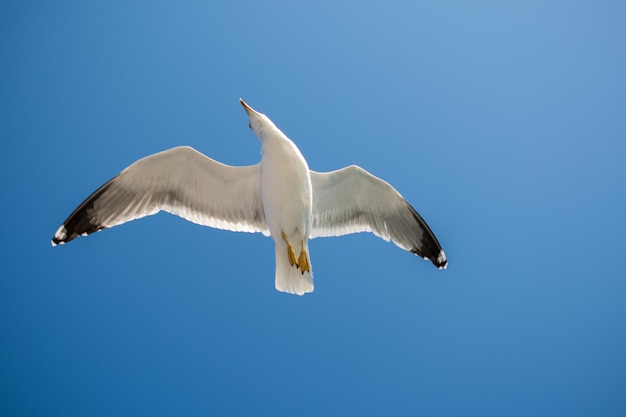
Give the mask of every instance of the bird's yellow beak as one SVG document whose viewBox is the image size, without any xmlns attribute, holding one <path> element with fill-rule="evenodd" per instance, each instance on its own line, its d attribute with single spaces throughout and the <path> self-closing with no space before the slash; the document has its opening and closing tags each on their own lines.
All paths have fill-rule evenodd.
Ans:
<svg viewBox="0 0 626 417">
<path fill-rule="evenodd" d="M 248 105 L 244 100 L 240 98 L 240 102 L 248 115 L 249 116 L 251 116 L 257 112 Z"/>
</svg>

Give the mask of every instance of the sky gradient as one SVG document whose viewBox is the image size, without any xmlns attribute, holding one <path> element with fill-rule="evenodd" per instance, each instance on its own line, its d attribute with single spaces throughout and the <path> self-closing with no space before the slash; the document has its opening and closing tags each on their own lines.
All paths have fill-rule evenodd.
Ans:
<svg viewBox="0 0 626 417">
<path fill-rule="evenodd" d="M 175 2 L 4 1 L 0 5 L 0 174 L 2 179 L 0 253 L 0 415 L 5 416 L 266 416 L 426 415 L 449 416 L 626 416 L 626 274 L 620 265 L 626 230 L 626 59 L 625 4 L 615 1 L 286 2 L 186 1 Z M 54 248 L 49 243 L 56 229 L 84 198 L 136 159 L 174 146 L 189 145 L 219 161 L 234 165 L 255 164 L 261 148 L 237 99 L 268 115 L 300 148 L 312 170 L 329 171 L 355 163 L 394 185 L 428 222 L 449 257 L 446 272 L 367 233 L 309 242 L 316 290 L 300 298 L 274 290 L 274 243 L 264 236 L 207 229 L 163 213 Z"/>
</svg>

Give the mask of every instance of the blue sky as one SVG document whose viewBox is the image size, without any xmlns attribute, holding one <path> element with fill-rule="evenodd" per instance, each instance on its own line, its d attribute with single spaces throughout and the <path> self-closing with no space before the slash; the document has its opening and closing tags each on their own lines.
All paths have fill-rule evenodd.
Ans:
<svg viewBox="0 0 626 417">
<path fill-rule="evenodd" d="M 3 1 L 0 7 L 0 118 L 2 194 L 0 248 L 0 416 L 229 415 L 256 415 L 620 416 L 626 414 L 626 276 L 621 265 L 625 228 L 626 87 L 625 8 L 622 2 L 608 1 L 263 2 L 181 0 L 176 2 L 62 2 Z M 303 298 L 275 292 L 273 242 L 261 235 L 239 234 L 199 227 L 164 213 L 52 249 L 49 242 L 56 228 L 86 196 L 137 158 L 178 145 L 189 145 L 222 162 L 237 165 L 257 163 L 260 147 L 237 100 L 241 97 L 269 116 L 297 143 L 312 169 L 325 171 L 356 163 L 394 185 L 428 222 L 449 256 L 450 268 L 445 272 L 366 233 L 309 243 L 317 289 Z"/>
</svg>

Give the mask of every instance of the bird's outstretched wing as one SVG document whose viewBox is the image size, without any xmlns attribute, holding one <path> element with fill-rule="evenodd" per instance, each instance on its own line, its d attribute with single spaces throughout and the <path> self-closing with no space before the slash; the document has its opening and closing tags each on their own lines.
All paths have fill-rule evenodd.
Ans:
<svg viewBox="0 0 626 417">
<path fill-rule="evenodd" d="M 101 229 L 108 228 L 136 219 L 155 214 L 162 210 L 179 216 L 197 224 L 234 231 L 257 232 L 269 235 L 262 206 L 260 170 L 259 164 L 251 166 L 235 167 L 222 164 L 189 147 L 177 147 L 140 159 L 125 169 L 120 174 L 103 185 L 84 201 L 67 219 L 55 234 L 52 240 L 53 245 L 70 241 L 78 236 L 90 234 Z"/>
<path fill-rule="evenodd" d="M 357 166 L 352 165 L 335 171 L 324 173 L 311 171 L 313 194 L 313 225 L 310 237 L 328 237 L 360 232 L 371 232 L 387 241 L 391 240 L 399 247 L 431 261 L 436 267 L 443 269 L 447 267 L 447 259 L 438 241 L 426 223 L 413 207 L 389 184 Z"/>
</svg>

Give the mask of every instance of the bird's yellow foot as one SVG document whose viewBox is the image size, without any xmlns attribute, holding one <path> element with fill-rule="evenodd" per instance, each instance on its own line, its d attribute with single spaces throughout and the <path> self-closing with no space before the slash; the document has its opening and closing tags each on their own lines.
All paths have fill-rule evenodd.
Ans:
<svg viewBox="0 0 626 417">
<path fill-rule="evenodd" d="M 301 243 L 302 247 L 301 252 L 300 252 L 298 260 L 298 264 L 302 272 L 303 275 L 304 273 L 305 272 L 310 272 L 310 265 L 307 252 L 304 247 L 304 243 L 303 239 Z"/>
<path fill-rule="evenodd" d="M 291 245 L 287 239 L 287 237 L 284 232 L 281 232 L 282 239 L 287 243 L 287 245 L 288 259 L 291 266 L 294 266 L 298 269 L 299 265 L 296 259 L 296 256 L 292 246 Z"/>
</svg>

